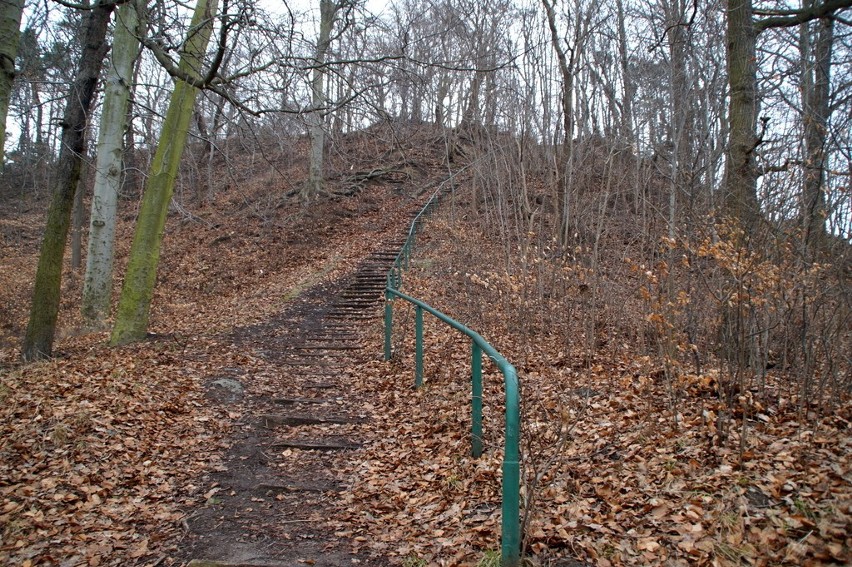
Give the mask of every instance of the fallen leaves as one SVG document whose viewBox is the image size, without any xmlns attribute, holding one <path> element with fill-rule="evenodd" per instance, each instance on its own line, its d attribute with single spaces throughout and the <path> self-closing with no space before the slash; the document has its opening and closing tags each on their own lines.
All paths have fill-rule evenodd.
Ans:
<svg viewBox="0 0 852 567">
<path fill-rule="evenodd" d="M 375 414 L 376 440 L 366 448 L 360 464 L 343 475 L 351 480 L 351 489 L 342 496 L 351 511 L 339 521 L 341 526 L 356 526 L 355 534 L 369 532 L 369 537 L 355 536 L 356 544 L 398 557 L 415 556 L 426 559 L 449 556 L 458 564 L 474 559 L 475 550 L 494 546 L 499 531 L 500 507 L 499 485 L 500 451 L 492 451 L 476 461 L 469 456 L 469 419 L 464 412 L 466 392 L 448 387 L 449 392 L 433 387 L 425 387 L 413 393 L 409 389 L 407 377 L 390 378 L 381 374 L 383 364 L 369 363 L 360 369 L 360 382 L 369 383 L 382 390 L 382 398 L 388 404 Z M 453 405 L 455 411 L 443 412 Z"/>
<path fill-rule="evenodd" d="M 482 258 L 501 258 L 503 253 L 473 228 L 440 220 L 438 228 L 421 233 L 420 246 L 448 234 L 441 247 L 419 249 L 429 255 L 430 270 L 406 275 L 406 289 L 476 329 L 520 368 L 524 397 L 525 550 L 544 559 L 566 556 L 601 565 L 796 565 L 849 564 L 852 545 L 852 501 L 848 399 L 829 417 L 802 424 L 788 395 L 762 401 L 740 393 L 738 415 L 727 415 L 712 390 L 719 379 L 710 371 L 683 375 L 673 385 L 679 397 L 674 399 L 657 360 L 622 345 L 624 329 L 598 329 L 594 319 L 566 345 L 557 329 L 586 305 L 594 273 L 578 264 L 567 267 L 548 301 L 528 297 L 529 272 L 484 267 Z M 363 255 L 365 242 L 400 219 L 360 213 L 387 202 L 387 195 L 349 205 L 346 214 L 328 219 L 328 211 L 290 211 L 296 221 L 280 226 L 276 203 L 252 203 L 251 223 L 238 213 L 247 205 L 243 194 L 220 194 L 224 211 L 200 211 L 201 223 L 172 220 L 152 319 L 159 338 L 114 351 L 100 346 L 105 336 L 67 336 L 62 342 L 65 359 L 22 368 L 3 368 L 0 383 L 0 562 L 6 564 L 116 565 L 170 563 L 188 511 L 222 495 L 203 480 L 203 472 L 216 468 L 225 433 L 240 411 L 213 408 L 204 400 L 203 381 L 222 372 L 259 370 L 258 353 L 235 349 L 216 333 L 264 320 L 308 282 L 334 279 Z M 413 556 L 437 565 L 470 565 L 499 548 L 503 396 L 501 376 L 486 363 L 484 456 L 474 461 L 470 455 L 469 346 L 456 333 L 426 318 L 426 385 L 413 393 L 413 314 L 398 308 L 394 362 L 379 362 L 381 325 L 370 325 L 372 358 L 351 373 L 372 420 L 362 426 L 370 435 L 354 465 L 347 454 L 337 456 L 336 475 L 350 488 L 340 495 L 346 512 L 333 520 L 337 536 L 400 561 Z M 17 243 L 3 247 L 2 337 L 4 349 L 22 329 L 28 289 L 15 275 L 34 271 L 35 240 L 23 254 Z M 79 281 L 66 280 L 65 297 L 78 297 Z M 63 317 L 73 322 L 74 300 L 63 303 Z M 254 387 L 265 387 L 264 372 L 253 372 Z M 524 270 L 546 269 L 538 257 Z M 125 224 L 119 250 L 130 242 Z"/>
<path fill-rule="evenodd" d="M 497 275 L 491 267 L 477 273 L 478 261 L 466 255 L 475 247 L 482 258 L 494 257 L 480 234 L 438 219 L 438 228 L 426 230 L 417 253 L 426 269 L 406 274 L 406 292 L 471 325 L 519 367 L 524 399 L 523 419 L 525 531 L 526 551 L 542 558 L 571 557 L 599 565 L 799 565 L 848 564 L 852 558 L 852 443 L 848 400 L 835 414 L 805 425 L 795 416 L 795 406 L 782 396 L 766 401 L 742 396 L 750 411 L 731 417 L 712 395 L 714 375 L 685 376 L 676 404 L 653 359 L 620 347 L 589 359 L 581 344 L 569 349 L 553 333 L 511 316 L 520 299 L 494 290 L 513 286 L 518 277 Z M 426 380 L 423 389 L 412 392 L 413 316 L 402 302 L 395 303 L 394 361 L 366 363 L 358 372 L 360 387 L 379 396 L 377 441 L 367 447 L 362 465 L 351 472 L 356 481 L 346 499 L 352 510 L 345 520 L 364 536 L 359 545 L 401 557 L 417 557 L 437 565 L 474 565 L 487 550 L 499 549 L 503 380 L 492 368 L 485 378 L 486 454 L 478 461 L 469 458 L 469 349 L 466 339 L 428 317 L 424 329 Z M 381 337 L 377 331 L 372 337 L 374 352 L 381 352 Z M 465 263 L 465 274 L 452 271 L 459 262 Z"/>
<path fill-rule="evenodd" d="M 186 522 L 193 509 L 216 497 L 202 475 L 218 468 L 232 421 L 242 418 L 239 408 L 209 402 L 205 388 L 212 377 L 250 375 L 255 388 L 266 387 L 268 368 L 260 368 L 262 353 L 234 346 L 227 338 L 236 326 L 258 334 L 279 332 L 264 325 L 308 285 L 329 283 L 349 271 L 383 238 L 393 233 L 408 219 L 413 201 L 395 185 L 371 185 L 354 198 L 320 200 L 307 209 L 294 201 L 287 204 L 265 178 L 263 182 L 252 179 L 233 191 L 223 191 L 188 215 L 170 215 L 151 318 L 151 337 L 142 343 L 117 349 L 105 347 L 106 334 L 83 332 L 79 314 L 80 277 L 65 265 L 56 360 L 19 368 L 15 348 L 25 326 L 44 210 L 27 203 L 26 214 L 11 206 L 0 209 L 0 443 L 0 563 L 12 565 L 175 565 L 176 545 L 184 535 Z M 131 242 L 134 201 L 122 201 L 128 212 L 116 228 L 117 266 L 121 266 Z M 27 239 L 18 238 L 25 227 Z"/>
<path fill-rule="evenodd" d="M 8 565 L 17 563 L 87 565 L 123 564 L 115 558 L 150 559 L 154 549 L 180 533 L 184 507 L 194 502 L 193 488 L 189 481 L 209 464 L 230 422 L 204 406 L 199 374 L 190 368 L 163 363 L 170 355 L 170 344 L 148 343 L 118 350 L 98 349 L 88 355 L 3 371 L 0 388 L 3 394 L 0 460 L 0 523 L 3 527 L 0 561 Z M 202 415 L 207 418 L 204 424 L 195 419 Z"/>
</svg>

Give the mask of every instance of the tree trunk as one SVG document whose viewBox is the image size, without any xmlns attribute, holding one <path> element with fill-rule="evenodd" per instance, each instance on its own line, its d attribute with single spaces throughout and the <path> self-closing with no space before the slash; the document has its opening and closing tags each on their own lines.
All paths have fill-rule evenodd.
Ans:
<svg viewBox="0 0 852 567">
<path fill-rule="evenodd" d="M 22 348 L 22 357 L 26 362 L 51 356 L 59 306 L 63 257 L 70 223 L 70 216 L 81 168 L 81 157 L 85 152 L 85 137 L 88 116 L 92 103 L 101 66 L 107 51 L 106 35 L 113 3 L 98 2 L 86 15 L 84 38 L 79 68 L 69 94 L 62 124 L 62 139 L 53 198 L 48 213 L 45 232 L 41 247 L 29 322 Z"/>
<path fill-rule="evenodd" d="M 140 160 L 135 143 L 135 132 L 133 124 L 135 99 L 135 89 L 130 89 L 127 113 L 125 125 L 123 159 L 122 169 L 123 175 L 123 190 L 125 194 L 135 198 L 141 193 L 142 184 L 139 164 Z M 140 59 L 137 59 L 134 65 L 132 85 L 137 85 L 140 71 Z"/>
<path fill-rule="evenodd" d="M 670 141 L 672 148 L 669 205 L 668 236 L 673 240 L 676 236 L 676 223 L 678 212 L 678 195 L 684 193 L 687 188 L 686 164 L 690 161 L 687 151 L 687 105 L 689 94 L 687 86 L 686 42 L 685 24 L 682 20 L 685 9 L 682 0 L 673 0 L 662 4 L 666 13 L 667 37 L 669 43 L 670 61 L 670 90 L 671 96 Z"/>
<path fill-rule="evenodd" d="M 302 200 L 307 201 L 313 199 L 322 191 L 323 179 L 323 166 L 325 135 L 325 112 L 324 108 L 326 101 L 324 86 L 324 71 L 323 67 L 330 44 L 331 33 L 335 16 L 342 4 L 331 0 L 320 0 L 321 22 L 315 55 L 311 86 L 312 98 L 312 110 L 307 117 L 311 147 L 310 156 L 308 182 L 302 193 Z"/>
<path fill-rule="evenodd" d="M 450 81 L 445 71 L 440 74 L 440 79 L 436 96 L 434 116 L 435 123 L 439 128 L 443 128 L 446 124 L 447 116 L 446 107 L 443 100 L 448 96 L 450 85 Z"/>
<path fill-rule="evenodd" d="M 166 116 L 142 201 L 124 283 L 119 301 L 115 324 L 111 338 L 111 345 L 123 344 L 144 338 L 146 334 L 166 218 L 182 154 L 185 146 L 198 89 L 177 78 Z M 198 0 L 178 68 L 191 77 L 200 80 L 202 61 L 212 30 L 219 0 Z"/>
<path fill-rule="evenodd" d="M 72 212 L 71 241 L 71 267 L 72 271 L 76 271 L 81 267 L 82 253 L 82 247 L 83 223 L 85 218 L 84 209 L 84 202 L 86 190 L 86 181 L 88 170 L 87 156 L 81 156 L 82 161 L 78 184 L 75 194 Z"/>
<path fill-rule="evenodd" d="M 478 69 L 474 74 L 469 91 L 467 104 L 463 114 L 462 120 L 460 125 L 462 129 L 471 128 L 475 125 L 481 124 L 480 93 L 484 79 L 485 81 L 486 72 Z M 477 63 L 479 67 L 479 59 Z"/>
<path fill-rule="evenodd" d="M 822 2 L 811 2 L 800 10 L 784 12 L 755 21 L 752 0 L 729 0 L 727 12 L 727 64 L 730 89 L 729 130 L 729 145 L 726 158 L 724 192 L 725 212 L 728 217 L 736 221 L 746 233 L 754 228 L 761 215 L 756 189 L 758 175 L 754 157 L 755 151 L 760 142 L 756 132 L 756 127 L 759 105 L 756 95 L 756 40 L 758 33 L 770 28 L 789 27 L 826 17 L 833 12 L 852 6 L 852 0 L 826 0 Z M 828 62 L 830 58 L 831 36 L 826 34 Z M 818 209 L 818 202 L 814 202 L 812 206 Z"/>
<path fill-rule="evenodd" d="M 746 232 L 753 228 L 760 217 L 760 209 L 757 197 L 757 171 L 754 154 L 759 142 L 755 131 L 759 107 L 756 95 L 756 31 L 753 19 L 752 0 L 729 0 L 727 28 L 727 65 L 730 90 L 729 127 L 729 145 L 725 168 L 724 203 L 726 216 L 739 223 Z"/>
<path fill-rule="evenodd" d="M 4 162 L 4 150 L 6 127 L 6 121 L 11 93 L 15 75 L 15 61 L 17 54 L 20 36 L 20 25 L 22 17 L 24 0 L 0 0 L 0 171 L 2 171 Z"/>
<path fill-rule="evenodd" d="M 833 33 L 833 20 L 829 18 L 818 19 L 815 37 L 810 41 L 809 24 L 801 25 L 802 93 L 804 136 L 804 174 L 801 216 L 805 243 L 809 250 L 813 248 L 825 234 L 826 208 L 824 188 L 826 164 L 825 148 L 830 114 L 830 81 Z"/>
<path fill-rule="evenodd" d="M 559 241 L 562 247 L 566 247 L 569 239 L 571 221 L 571 172 L 572 146 L 574 125 L 573 121 L 574 115 L 573 101 L 574 81 L 573 66 L 574 60 L 573 53 L 570 62 L 561 44 L 556 22 L 553 0 L 542 0 L 546 13 L 548 25 L 551 36 L 551 43 L 558 60 L 560 72 L 562 77 L 562 95 L 561 100 L 563 116 L 563 142 L 559 152 L 557 178 L 560 214 Z M 579 46 L 574 45 L 575 51 Z"/>
<path fill-rule="evenodd" d="M 623 0 L 616 0 L 617 14 L 619 57 L 619 61 L 622 77 L 623 90 L 622 95 L 622 105 L 620 126 L 621 130 L 621 135 L 625 142 L 630 143 L 634 142 L 633 127 L 633 102 L 636 90 L 629 67 L 629 60 L 627 36 L 625 24 L 625 17 L 623 4 Z"/>
<path fill-rule="evenodd" d="M 2 171 L 5 153 L 3 149 L 6 139 L 6 117 L 9 112 L 9 99 L 12 95 L 12 85 L 15 81 L 15 59 L 18 55 L 18 42 L 21 37 L 21 17 L 24 12 L 24 0 L 0 0 L 0 169 Z"/>
<path fill-rule="evenodd" d="M 98 327 L 109 314 L 111 301 L 113 262 L 113 249 L 118 197 L 124 156 L 123 139 L 127 121 L 134 62 L 139 53 L 139 42 L 137 38 L 139 19 L 135 2 L 128 2 L 120 7 L 117 14 L 111 60 L 106 82 L 97 153 L 95 177 L 91 207 L 90 224 L 85 276 L 82 295 L 82 314 L 87 325 Z"/>
</svg>

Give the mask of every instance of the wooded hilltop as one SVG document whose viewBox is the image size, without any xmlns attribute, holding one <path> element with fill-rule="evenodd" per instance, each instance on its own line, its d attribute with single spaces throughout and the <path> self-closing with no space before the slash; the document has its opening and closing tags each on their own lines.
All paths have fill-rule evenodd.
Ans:
<svg viewBox="0 0 852 567">
<path fill-rule="evenodd" d="M 418 310 L 394 300 L 393 359 L 383 360 L 382 293 L 357 278 L 383 278 L 419 210 L 434 193 L 441 203 L 415 224 L 417 238 L 400 289 L 477 331 L 516 367 L 521 385 L 521 556 L 527 565 L 845 565 L 852 562 L 852 287 L 852 0 L 752 1 L 535 0 L 259 3 L 242 0 L 198 0 L 194 5 L 142 0 L 84 2 L 3 0 L 0 9 L 0 417 L 0 563 L 12 565 L 197 565 L 244 565 L 230 539 L 269 543 L 267 565 L 500 565 L 504 389 L 497 367 L 484 363 L 484 456 L 470 457 L 470 345 L 450 328 L 430 319 L 423 325 L 424 385 L 413 391 Z M 257 471 L 284 476 L 247 487 Z M 292 413 L 270 426 L 282 404 Z"/>
</svg>

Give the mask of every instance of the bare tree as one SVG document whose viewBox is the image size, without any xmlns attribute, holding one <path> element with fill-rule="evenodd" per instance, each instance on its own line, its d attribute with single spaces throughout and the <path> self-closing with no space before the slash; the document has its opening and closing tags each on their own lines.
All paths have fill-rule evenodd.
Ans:
<svg viewBox="0 0 852 567">
<path fill-rule="evenodd" d="M 812 34 L 809 23 L 800 24 L 800 37 L 802 118 L 804 126 L 804 176 L 802 193 L 801 216 L 806 247 L 811 248 L 825 236 L 825 227 L 827 214 L 824 187 L 827 164 L 826 145 L 831 110 L 830 105 L 831 73 L 834 21 L 829 17 L 823 17 L 816 21 L 816 27 Z M 813 8 L 814 0 L 806 0 L 804 8 Z"/>
<path fill-rule="evenodd" d="M 76 77 L 71 89 L 62 123 L 63 131 L 56 184 L 47 217 L 47 223 L 40 253 L 29 323 L 22 347 L 23 360 L 30 361 L 51 356 L 60 298 L 62 263 L 70 221 L 70 216 L 81 170 L 81 157 L 85 152 L 87 121 L 94 97 L 96 84 L 107 49 L 106 38 L 109 20 L 115 4 L 107 1 L 98 1 L 85 15 L 83 48 Z"/>
<path fill-rule="evenodd" d="M 101 117 L 90 220 L 88 247 L 82 299 L 82 313 L 88 324 L 98 326 L 108 316 L 111 302 L 113 255 L 113 243 L 115 231 L 118 193 L 121 180 L 124 153 L 123 140 L 126 127 L 134 63 L 139 53 L 139 22 L 137 2 L 129 1 L 118 8 L 113 39 L 112 54 L 106 80 L 103 109 Z"/>
<path fill-rule="evenodd" d="M 325 70 L 326 56 L 333 39 L 332 32 L 339 13 L 343 10 L 350 11 L 354 5 L 348 0 L 320 0 L 320 22 L 318 38 L 312 64 L 311 95 L 311 109 L 307 116 L 309 133 L 311 143 L 308 181 L 302 192 L 302 200 L 307 201 L 313 199 L 322 192 L 323 174 L 323 163 L 325 140 L 325 117 L 327 113 L 327 98 L 325 88 Z"/>
<path fill-rule="evenodd" d="M 797 26 L 815 19 L 832 17 L 835 11 L 852 6 L 852 0 L 829 0 L 819 3 L 813 3 L 799 10 L 762 10 L 756 14 L 751 0 L 730 0 L 728 7 L 727 39 L 728 43 L 727 60 L 730 91 L 729 132 L 730 139 L 725 172 L 725 203 L 727 215 L 741 224 L 745 230 L 750 230 L 756 226 L 761 216 L 760 206 L 757 195 L 758 170 L 755 159 L 755 153 L 761 142 L 757 129 L 759 102 L 756 95 L 757 72 L 756 63 L 756 41 L 759 33 L 770 28 Z"/>
<path fill-rule="evenodd" d="M 198 88 L 180 78 L 174 88 L 153 162 L 143 198 L 111 339 L 113 345 L 123 344 L 143 338 L 147 332 L 148 321 L 166 218 L 182 153 L 185 146 Z M 194 83 L 209 83 L 215 74 L 225 46 L 224 41 L 220 42 L 218 55 L 205 76 L 202 72 L 202 62 L 213 28 L 218 6 L 218 0 L 198 0 L 176 72 Z"/>
</svg>

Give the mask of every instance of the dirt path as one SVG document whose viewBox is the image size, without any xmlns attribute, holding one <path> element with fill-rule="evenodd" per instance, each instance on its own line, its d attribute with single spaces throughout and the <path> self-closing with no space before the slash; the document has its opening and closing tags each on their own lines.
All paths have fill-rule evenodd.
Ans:
<svg viewBox="0 0 852 567">
<path fill-rule="evenodd" d="M 235 427 L 232 445 L 221 466 L 202 481 L 208 503 L 189 517 L 180 556 L 191 565 L 238 565 L 271 566 L 307 564 L 320 566 L 387 565 L 386 559 L 351 553 L 349 540 L 337 536 L 325 520 L 339 517 L 337 493 L 347 489 L 347 481 L 330 466 L 336 452 L 345 452 L 357 461 L 359 447 L 365 440 L 364 424 L 371 418 L 357 392 L 346 386 L 361 349 L 361 329 L 366 325 L 379 324 L 385 276 L 402 244 L 402 230 L 399 237 L 385 240 L 349 274 L 332 283 L 316 285 L 303 293 L 288 309 L 264 323 L 236 330 L 226 338 L 232 345 L 263 361 L 276 371 L 253 376 L 238 368 L 223 369 L 220 377 L 210 382 L 210 393 L 219 403 L 240 405 L 243 417 Z"/>
<path fill-rule="evenodd" d="M 353 196 L 324 198 L 305 207 L 284 197 L 282 186 L 260 177 L 222 190 L 215 199 L 169 217 L 148 339 L 119 349 L 106 347 L 108 332 L 87 332 L 79 321 L 80 278 L 69 268 L 65 278 L 55 361 L 20 367 L 16 347 L 26 325 L 45 202 L 22 199 L 0 203 L 0 380 L 3 433 L 0 448 L 0 564 L 183 565 L 213 561 L 234 565 L 387 565 L 386 559 L 370 556 L 362 533 L 350 528 L 349 519 L 367 513 L 341 503 L 366 450 L 376 438 L 375 400 L 354 390 L 355 369 L 382 356 L 375 347 L 361 348 L 366 328 L 372 337 L 380 326 L 381 290 L 386 270 L 413 213 L 446 177 L 442 143 L 437 143 L 431 139 L 405 138 L 409 144 L 390 153 L 404 155 L 406 167 L 366 181 Z M 349 177 L 389 155 L 376 149 L 383 137 L 371 134 L 354 141 L 352 166 L 342 167 L 332 187 L 350 187 Z M 118 266 L 125 262 L 132 238 L 135 202 L 126 201 L 116 240 Z"/>
</svg>

